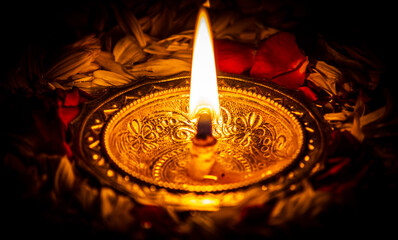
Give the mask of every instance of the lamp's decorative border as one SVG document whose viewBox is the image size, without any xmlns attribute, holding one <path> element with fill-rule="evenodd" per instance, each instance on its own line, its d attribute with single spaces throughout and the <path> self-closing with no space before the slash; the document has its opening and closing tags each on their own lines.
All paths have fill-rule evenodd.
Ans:
<svg viewBox="0 0 398 240">
<path fill-rule="evenodd" d="M 102 183 L 127 194 L 139 202 L 145 204 L 152 204 L 171 207 L 181 210 L 215 210 L 221 207 L 235 206 L 243 203 L 253 196 L 272 194 L 288 188 L 294 188 L 295 182 L 307 176 L 319 166 L 326 154 L 326 138 L 329 127 L 323 120 L 315 105 L 309 103 L 296 92 L 287 90 L 270 82 L 256 82 L 252 79 L 228 75 L 218 77 L 218 83 L 220 88 L 228 89 L 243 93 L 262 96 L 287 110 L 296 117 L 302 126 L 305 137 L 304 145 L 297 157 L 286 169 L 270 177 L 258 182 L 232 190 L 208 192 L 183 191 L 156 186 L 130 176 L 123 171 L 117 166 L 107 159 L 101 137 L 107 121 L 124 107 L 143 97 L 163 91 L 173 91 L 169 89 L 185 88 L 189 86 L 189 76 L 181 75 L 164 79 L 147 80 L 122 88 L 112 89 L 102 97 L 87 103 L 83 108 L 79 117 L 72 122 L 72 131 L 73 139 L 72 146 L 79 166 L 86 170 Z"/>
</svg>

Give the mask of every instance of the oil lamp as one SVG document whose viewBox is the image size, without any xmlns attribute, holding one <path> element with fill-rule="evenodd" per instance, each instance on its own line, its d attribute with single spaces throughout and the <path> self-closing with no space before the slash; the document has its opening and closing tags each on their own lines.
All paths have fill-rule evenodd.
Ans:
<svg viewBox="0 0 398 240">
<path fill-rule="evenodd" d="M 196 30 L 194 41 L 194 45 L 191 76 L 189 104 L 189 112 L 192 117 L 199 115 L 197 127 L 197 133 L 192 141 L 191 153 L 191 157 L 187 164 L 187 172 L 190 177 L 196 180 L 200 180 L 207 178 L 217 180 L 217 177 L 213 175 L 208 175 L 215 164 L 217 151 L 217 140 L 212 134 L 212 119 L 216 119 L 220 116 L 217 81 L 215 62 L 213 52 L 212 35 L 210 30 L 210 26 L 207 13 L 205 9 L 201 8 L 198 15 Z"/>
<path fill-rule="evenodd" d="M 257 82 L 253 79 L 224 74 L 217 76 L 212 48 L 212 40 L 209 21 L 204 9 L 199 11 L 195 37 L 191 77 L 184 74 L 163 79 L 148 79 L 121 89 L 112 89 L 103 97 L 86 104 L 78 118 L 72 123 L 74 140 L 73 145 L 79 165 L 96 177 L 99 181 L 125 193 L 144 204 L 153 204 L 181 210 L 216 210 L 222 207 L 234 206 L 248 202 L 248 198 L 270 194 L 291 188 L 300 179 L 308 175 L 325 155 L 325 132 L 326 126 L 316 108 L 294 92 L 268 82 Z"/>
</svg>

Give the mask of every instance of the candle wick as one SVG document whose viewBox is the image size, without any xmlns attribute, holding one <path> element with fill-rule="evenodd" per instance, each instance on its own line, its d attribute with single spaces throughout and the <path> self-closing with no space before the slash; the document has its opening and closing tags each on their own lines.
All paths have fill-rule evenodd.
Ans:
<svg viewBox="0 0 398 240">
<path fill-rule="evenodd" d="M 198 120 L 197 129 L 197 134 L 195 137 L 199 139 L 205 139 L 209 136 L 212 136 L 212 119 L 210 114 L 201 114 Z"/>
<path fill-rule="evenodd" d="M 209 175 L 212 168 L 216 161 L 217 147 L 217 140 L 212 134 L 212 119 L 210 114 L 203 113 L 199 117 L 197 127 L 197 132 L 196 136 L 192 140 L 192 146 L 190 154 L 191 158 L 187 165 L 187 170 L 188 174 L 192 179 L 197 180 L 202 180 L 206 179 L 217 180 L 217 178 Z"/>
</svg>

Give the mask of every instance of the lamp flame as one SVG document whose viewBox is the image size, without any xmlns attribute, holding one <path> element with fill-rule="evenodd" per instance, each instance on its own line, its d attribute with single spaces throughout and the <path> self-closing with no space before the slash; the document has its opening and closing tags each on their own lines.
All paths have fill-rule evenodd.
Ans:
<svg viewBox="0 0 398 240">
<path fill-rule="evenodd" d="M 198 14 L 195 33 L 192 65 L 191 76 L 190 98 L 189 109 L 191 115 L 194 116 L 199 113 L 204 109 L 210 110 L 214 114 L 218 116 L 220 113 L 216 69 L 213 47 L 213 41 L 208 14 L 204 8 L 201 8 Z"/>
</svg>

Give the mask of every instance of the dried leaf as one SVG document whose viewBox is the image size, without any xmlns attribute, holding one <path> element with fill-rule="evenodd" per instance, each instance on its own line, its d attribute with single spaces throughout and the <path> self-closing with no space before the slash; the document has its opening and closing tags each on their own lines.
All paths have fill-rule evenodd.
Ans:
<svg viewBox="0 0 398 240">
<path fill-rule="evenodd" d="M 94 97 L 97 97 L 103 94 L 106 88 L 114 85 L 109 82 L 104 80 L 100 78 L 95 78 L 92 73 L 88 74 L 78 74 L 73 76 L 72 79 L 74 81 L 66 82 L 62 82 L 62 85 L 55 81 L 48 83 L 53 85 L 55 90 L 55 88 L 65 89 L 64 90 L 72 89 L 72 87 L 76 87 Z"/>
<path fill-rule="evenodd" d="M 222 39 L 223 38 L 226 36 L 239 34 L 254 25 L 255 25 L 254 20 L 255 22 L 254 18 L 250 18 L 249 16 L 249 18 L 238 20 L 240 21 L 236 21 L 232 24 L 226 28 L 216 34 L 215 37 L 218 38 Z"/>
<path fill-rule="evenodd" d="M 54 184 L 54 188 L 57 193 L 61 193 L 65 191 L 70 191 L 73 187 L 75 180 L 75 174 L 74 174 L 72 166 L 67 156 L 66 155 L 61 158 L 61 159 L 55 174 Z"/>
<path fill-rule="evenodd" d="M 170 51 L 167 50 L 165 46 L 162 45 L 157 43 L 153 43 L 144 49 L 144 52 L 154 55 L 161 55 L 166 56 L 170 54 Z"/>
<path fill-rule="evenodd" d="M 99 53 L 99 50 L 84 50 L 82 51 L 76 51 L 64 57 L 59 61 L 54 64 L 46 74 L 46 78 L 48 79 L 61 80 L 65 80 L 74 75 L 78 73 L 82 73 L 88 70 L 92 70 L 96 66 L 91 64 Z"/>
<path fill-rule="evenodd" d="M 109 30 L 103 33 L 102 37 L 101 35 L 102 45 L 102 50 L 108 52 L 112 52 L 112 50 L 117 41 L 122 37 L 126 35 L 127 34 L 123 33 L 118 25 L 116 25 Z"/>
<path fill-rule="evenodd" d="M 147 32 L 150 28 L 152 24 L 151 18 L 149 16 L 145 16 L 139 19 L 138 20 L 139 23 L 143 32 Z"/>
<path fill-rule="evenodd" d="M 343 47 L 350 57 L 359 61 L 367 65 L 371 68 L 377 70 L 381 70 L 384 66 L 384 65 L 377 57 L 373 55 L 370 49 L 362 49 L 358 47 L 353 47 L 344 45 Z"/>
<path fill-rule="evenodd" d="M 348 118 L 352 116 L 352 112 L 344 111 L 340 112 L 334 113 L 327 113 L 324 115 L 324 119 L 329 122 L 339 121 L 340 122 L 346 121 Z"/>
<path fill-rule="evenodd" d="M 220 35 L 227 27 L 229 25 L 235 21 L 237 17 L 237 15 L 232 11 L 225 11 L 220 14 L 216 14 L 215 16 L 211 16 L 213 17 L 211 23 L 212 21 L 212 29 L 216 38 L 220 37 Z"/>
<path fill-rule="evenodd" d="M 84 37 L 72 44 L 70 48 L 74 48 L 79 49 L 79 48 L 84 49 L 93 49 L 91 50 L 99 49 L 101 48 L 101 44 L 100 39 L 95 36 L 94 34 L 91 34 Z"/>
<path fill-rule="evenodd" d="M 384 106 L 376 110 L 364 115 L 360 117 L 360 124 L 361 128 L 370 124 L 376 122 L 381 119 L 385 117 L 387 112 L 387 108 L 388 107 Z"/>
<path fill-rule="evenodd" d="M 347 129 L 348 129 L 353 136 L 360 142 L 362 142 L 365 138 L 364 128 L 369 125 L 373 123 L 377 123 L 378 121 L 382 119 L 388 114 L 387 110 L 387 106 L 380 107 L 380 108 L 376 110 L 369 113 L 365 114 L 365 111 L 366 107 L 361 97 L 358 97 L 352 115 L 352 123 L 349 124 Z M 376 132 L 376 130 L 373 131 Z"/>
<path fill-rule="evenodd" d="M 279 32 L 279 30 L 274 28 L 268 27 L 263 27 L 265 28 L 261 28 L 259 35 L 259 40 L 261 41 L 270 37 L 275 34 Z"/>
<path fill-rule="evenodd" d="M 342 66 L 340 68 L 344 75 L 344 79 L 354 83 L 358 83 L 364 87 L 366 87 L 370 89 L 374 89 L 377 85 L 378 81 L 376 82 L 371 82 L 371 80 L 367 72 L 363 70 L 359 70 Z"/>
<path fill-rule="evenodd" d="M 147 62 L 135 65 L 130 71 L 131 74 L 137 77 L 147 76 L 148 77 L 153 77 L 168 76 L 187 71 L 190 71 L 191 64 L 179 59 L 154 59 L 152 60 L 148 60 Z"/>
<path fill-rule="evenodd" d="M 79 71 L 78 74 L 87 73 L 92 72 L 100 68 L 101 67 L 97 64 L 92 62 L 91 63 L 83 65 Z M 72 77 L 77 74 L 75 74 L 70 77 Z"/>
<path fill-rule="evenodd" d="M 353 119 L 352 124 L 350 129 L 350 133 L 360 142 L 362 142 L 364 140 L 365 136 L 361 128 L 360 122 L 360 118 L 358 113 L 357 113 L 353 115 Z"/>
<path fill-rule="evenodd" d="M 313 219 L 321 213 L 330 201 L 331 196 L 328 192 L 315 191 L 312 187 L 307 181 L 303 181 L 303 190 L 294 194 L 295 195 L 288 196 L 282 195 L 279 199 L 272 212 L 269 222 L 272 225 L 286 224 L 286 222 L 290 221 L 308 219 Z"/>
<path fill-rule="evenodd" d="M 192 61 L 192 50 L 178 50 L 180 51 L 176 51 L 171 54 L 170 57 L 171 58 L 179 59 L 184 61 L 188 63 L 191 63 Z"/>
<path fill-rule="evenodd" d="M 64 90 L 68 90 L 69 88 L 69 90 L 73 87 L 71 86 L 73 85 L 69 84 L 66 86 L 62 85 L 55 81 L 51 81 L 53 82 L 48 82 L 48 85 L 49 89 L 53 90 L 51 91 L 58 89 L 58 88 Z"/>
<path fill-rule="evenodd" d="M 82 86 L 78 88 L 82 91 L 83 91 L 91 96 L 95 98 L 102 96 L 105 92 L 106 94 L 107 88 L 105 87 L 100 86 L 96 86 L 93 84 L 91 82 L 89 87 L 84 87 Z"/>
<path fill-rule="evenodd" d="M 193 30 L 195 27 L 196 18 L 197 10 L 197 6 L 193 6 L 192 1 L 182 1 L 178 2 L 177 7 L 178 8 L 177 12 L 174 12 L 170 19 L 172 20 L 172 22 L 170 30 L 167 34 L 171 33 L 180 32 L 184 30 Z M 183 3 L 187 3 L 185 7 Z M 171 9 L 174 10 L 173 6 Z M 174 17 L 177 16 L 179 17 Z"/>
<path fill-rule="evenodd" d="M 105 219 L 111 215 L 113 211 L 117 200 L 117 196 L 116 194 L 111 188 L 103 187 L 101 190 L 100 194 L 101 210 L 101 216 L 104 220 Z"/>
<path fill-rule="evenodd" d="M 99 66 L 93 62 L 100 52 L 100 40 L 93 35 L 89 35 L 84 37 L 78 41 L 65 48 L 65 54 L 61 55 L 59 58 L 46 73 L 46 78 L 50 80 L 65 80 L 74 75 L 79 73 L 83 73 L 93 71 L 99 68 Z"/>
<path fill-rule="evenodd" d="M 92 83 L 93 79 L 94 81 L 94 77 L 89 77 L 91 78 L 87 78 L 87 81 L 78 81 L 73 83 L 74 86 L 80 88 L 91 88 L 93 84 Z"/>
<path fill-rule="evenodd" d="M 337 94 L 337 86 L 341 81 L 342 77 L 342 73 L 335 67 L 330 65 L 323 61 L 317 61 L 315 66 L 316 67 L 312 69 L 314 73 L 310 73 L 306 80 L 308 80 L 314 83 L 314 84 L 322 89 L 332 96 L 338 95 Z"/>
<path fill-rule="evenodd" d="M 336 65 L 342 72 L 345 79 L 351 80 L 351 82 L 355 82 L 367 88 L 372 90 L 376 88 L 379 82 L 382 71 L 383 65 L 376 57 L 372 55 L 370 51 L 365 52 L 365 51 L 357 47 L 344 46 L 334 42 L 328 43 L 324 38 L 320 38 L 319 41 L 320 46 L 325 50 L 327 54 L 326 56 L 328 61 L 333 61 Z"/>
<path fill-rule="evenodd" d="M 332 47 L 332 45 L 327 42 L 324 38 L 319 38 L 319 42 L 321 46 L 328 54 L 331 60 L 335 62 L 340 66 L 348 67 L 349 68 L 363 70 L 363 65 L 361 64 L 357 61 L 344 55 L 344 54 L 337 50 L 338 46 Z"/>
<path fill-rule="evenodd" d="M 373 136 L 377 135 L 379 131 L 377 123 L 380 123 L 382 119 L 383 119 L 388 115 L 387 106 L 383 106 L 376 110 L 366 114 L 360 114 L 361 112 L 355 115 L 351 129 L 350 133 L 354 136 L 361 142 L 366 138 L 364 137 L 370 137 L 367 135 L 373 135 Z M 372 129 L 372 131 L 369 131 L 369 129 Z M 382 126 L 381 124 L 379 127 Z M 373 129 L 372 128 L 373 125 Z"/>
<path fill-rule="evenodd" d="M 134 79 L 134 77 L 128 73 L 124 66 L 119 63 L 115 62 L 114 57 L 111 53 L 107 52 L 101 51 L 96 58 L 95 61 L 97 63 L 101 66 L 108 70 L 119 74 L 125 77 L 130 79 Z"/>
<path fill-rule="evenodd" d="M 152 19 L 152 24 L 151 29 L 149 33 L 152 36 L 159 37 L 163 37 L 167 36 L 170 32 L 170 28 L 172 27 L 172 14 L 173 12 L 171 8 L 170 10 L 167 6 L 160 2 L 157 3 L 159 4 L 163 4 L 162 9 L 161 11 L 157 11 L 156 15 L 152 16 L 151 21 Z"/>
<path fill-rule="evenodd" d="M 184 31 L 178 34 L 171 35 L 170 37 L 161 40 L 156 42 L 154 42 L 146 48 L 143 50 L 146 52 L 155 55 L 162 55 L 166 56 L 169 55 L 175 51 L 188 50 L 192 51 L 192 44 L 193 32 L 194 31 L 190 30 L 188 31 Z"/>
<path fill-rule="evenodd" d="M 132 209 L 134 208 L 134 204 L 130 198 L 125 196 L 119 195 L 117 195 L 117 198 L 115 203 L 113 207 L 113 212 L 112 210 L 111 215 L 108 215 L 106 221 L 109 228 L 119 231 L 125 231 L 131 228 L 132 224 L 133 224 L 135 219 L 133 214 L 132 213 Z"/>
<path fill-rule="evenodd" d="M 98 70 L 94 72 L 93 75 L 95 78 L 96 79 L 102 79 L 107 82 L 111 84 L 111 85 L 118 86 L 127 84 L 131 82 L 131 79 L 127 78 L 120 74 L 114 72 L 103 70 Z"/>
<path fill-rule="evenodd" d="M 77 199 L 84 210 L 89 211 L 95 208 L 95 203 L 97 200 L 99 193 L 97 189 L 90 186 L 84 181 L 85 182 L 79 182 L 79 184 L 80 188 L 74 192 Z"/>
<path fill-rule="evenodd" d="M 187 31 L 183 31 L 177 34 L 174 34 L 170 36 L 159 41 L 159 43 L 161 43 L 169 41 L 174 42 L 172 41 L 185 42 L 192 41 L 194 34 L 194 30 L 185 30 Z"/>
<path fill-rule="evenodd" d="M 118 6 L 115 4 L 111 4 L 112 7 L 115 13 L 116 18 L 121 29 L 127 34 L 133 35 L 137 40 L 140 47 L 143 48 L 147 45 L 141 26 L 139 22 L 134 15 L 132 11 L 130 11 L 127 7 L 123 6 Z"/>
<path fill-rule="evenodd" d="M 115 46 L 113 50 L 113 54 L 115 58 L 115 61 L 120 63 L 123 64 L 127 64 L 131 65 L 135 63 L 136 62 L 143 61 L 146 57 L 146 55 L 139 45 L 136 39 L 130 35 L 126 35 L 126 36 L 118 41 Z"/>
<path fill-rule="evenodd" d="M 90 87 L 95 87 L 93 88 L 102 87 L 108 87 L 115 86 L 112 83 L 105 80 L 101 78 L 95 78 L 91 83 Z"/>
<path fill-rule="evenodd" d="M 112 229 L 121 230 L 127 230 L 132 224 L 134 219 L 131 213 L 134 205 L 130 198 L 120 195 L 116 193 L 111 188 L 103 187 L 100 193 L 101 215 L 102 219 L 106 222 L 108 227 Z"/>
<path fill-rule="evenodd" d="M 93 78 L 92 74 L 88 75 L 84 74 L 78 74 L 72 77 L 73 83 L 79 83 L 83 82 L 92 81 L 93 79 Z"/>
<path fill-rule="evenodd" d="M 50 83 L 53 84 L 56 88 L 67 89 L 71 89 L 72 87 L 76 87 L 80 88 L 89 86 L 86 84 L 90 84 L 91 86 L 91 83 L 94 78 L 93 76 L 82 74 L 77 74 L 71 77 L 72 81 L 68 82 L 62 82 L 62 85 L 55 81 Z"/>
<path fill-rule="evenodd" d="M 252 42 L 256 40 L 257 38 L 257 33 L 255 32 L 243 32 L 238 35 L 238 39 L 243 40 L 245 42 Z"/>
<path fill-rule="evenodd" d="M 258 39 L 258 37 L 263 29 L 264 27 L 260 24 L 252 17 L 247 17 L 249 18 L 240 19 L 221 31 L 215 34 L 215 38 L 218 39 L 228 39 L 236 41 L 246 42 L 253 43 L 253 41 Z M 247 36 L 252 36 L 247 40 Z M 253 39 L 251 38 L 254 36 L 256 37 Z"/>
<path fill-rule="evenodd" d="M 183 42 L 182 43 L 177 41 L 174 41 L 170 42 L 166 48 L 166 50 L 171 51 L 173 51 L 186 50 L 190 48 L 190 44 Z"/>
</svg>

